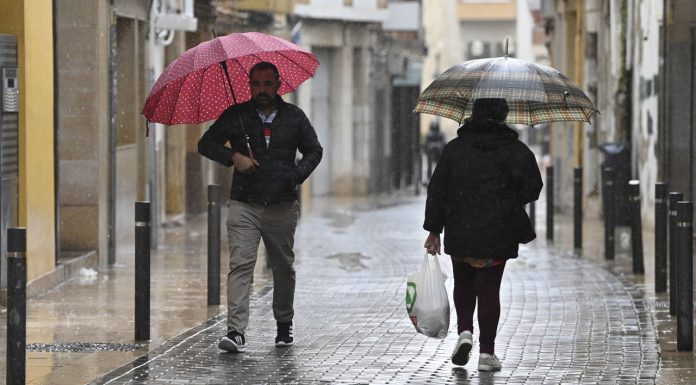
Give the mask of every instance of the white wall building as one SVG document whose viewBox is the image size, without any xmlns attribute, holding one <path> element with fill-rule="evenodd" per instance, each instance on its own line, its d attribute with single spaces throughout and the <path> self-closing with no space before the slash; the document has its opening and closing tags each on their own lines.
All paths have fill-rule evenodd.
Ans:
<svg viewBox="0 0 696 385">
<path fill-rule="evenodd" d="M 389 116 L 391 111 L 389 90 L 379 92 L 381 85 L 390 83 L 391 77 L 398 74 L 390 72 L 394 56 L 385 43 L 383 24 L 387 24 L 391 30 L 411 29 L 418 24 L 419 12 L 416 1 L 406 6 L 400 4 L 392 11 L 390 2 L 382 0 L 307 0 L 296 3 L 294 13 L 300 20 L 295 35 L 299 44 L 313 52 L 321 64 L 309 84 L 298 89 L 298 104 L 309 116 L 325 149 L 323 160 L 311 178 L 311 195 L 362 195 L 374 191 L 376 184 L 373 179 L 385 173 L 377 168 L 390 168 L 390 142 L 388 134 L 391 123 Z M 393 16 L 392 12 L 402 12 L 399 23 Z M 403 18 L 416 18 L 409 21 Z"/>
<path fill-rule="evenodd" d="M 641 181 L 642 212 L 644 217 L 651 226 L 654 218 L 649 212 L 654 207 L 655 193 L 655 184 L 658 180 L 658 106 L 657 84 L 660 70 L 660 28 L 663 17 L 663 7 L 662 2 L 648 1 L 635 2 L 632 12 L 634 16 L 633 44 L 633 85 L 632 89 L 634 101 L 631 144 L 633 158 L 632 162 L 633 174 Z"/>
<path fill-rule="evenodd" d="M 423 64 L 421 88 L 424 90 L 436 77 L 450 67 L 464 61 L 464 46 L 461 39 L 459 12 L 459 0 L 422 0 L 423 8 L 422 22 L 427 53 Z M 441 119 L 441 128 L 449 140 L 453 138 L 459 125 L 454 121 L 447 119 Z M 421 114 L 421 132 L 426 133 L 431 121 L 438 118 L 431 115 Z"/>
<path fill-rule="evenodd" d="M 301 18 L 302 26 L 299 32 L 299 44 L 311 50 L 321 63 L 309 85 L 299 88 L 298 102 L 310 118 L 325 149 L 324 158 L 312 176 L 311 191 L 312 195 L 346 195 L 367 193 L 370 162 L 369 155 L 369 134 L 371 125 L 370 106 L 370 69 L 375 53 L 373 49 L 377 44 L 377 32 L 388 15 L 388 6 L 377 0 L 360 0 L 348 5 L 343 0 L 312 0 L 305 4 L 297 2 L 294 13 Z"/>
</svg>

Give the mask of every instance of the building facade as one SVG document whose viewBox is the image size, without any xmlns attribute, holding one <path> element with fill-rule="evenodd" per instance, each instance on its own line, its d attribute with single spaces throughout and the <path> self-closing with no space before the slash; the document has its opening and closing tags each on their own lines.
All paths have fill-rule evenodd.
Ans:
<svg viewBox="0 0 696 385">
<path fill-rule="evenodd" d="M 56 262 L 56 230 L 55 195 L 56 190 L 54 161 L 56 156 L 54 145 L 54 60 L 53 9 L 51 0 L 28 1 L 2 0 L 0 4 L 0 12 L 3 16 L 0 26 L 0 34 L 9 36 L 16 44 L 15 59 L 16 77 L 18 112 L 10 114 L 3 113 L 2 123 L 3 127 L 2 145 L 9 145 L 4 140 L 13 140 L 17 152 L 13 154 L 17 167 L 17 188 L 13 192 L 16 212 L 10 222 L 2 225 L 9 227 L 25 227 L 27 231 L 27 279 L 36 279 L 53 270 Z M 4 127 L 10 123 L 8 119 L 13 119 L 17 131 L 12 138 L 5 135 Z M 6 276 L 6 253 L 2 251 L 2 276 Z M 6 238 L 4 233 L 0 238 Z"/>
<path fill-rule="evenodd" d="M 412 186 L 416 183 L 418 142 L 417 121 L 409 116 L 418 91 L 412 93 L 403 82 L 395 87 L 395 82 L 405 79 L 408 70 L 419 66 L 422 46 L 419 42 L 419 2 L 392 2 L 377 0 L 358 1 L 298 1 L 295 7 L 297 41 L 316 55 L 321 64 L 309 85 L 301 87 L 297 92 L 298 103 L 308 114 L 326 151 L 321 163 L 311 178 L 310 195 L 346 195 L 376 193 Z M 410 24 L 395 23 L 396 16 L 409 15 Z M 395 111 L 407 118 L 395 120 Z"/>
<path fill-rule="evenodd" d="M 691 2 L 674 0 L 658 1 L 588 0 L 562 1 L 543 1 L 552 62 L 571 75 L 583 87 L 600 111 L 591 124 L 583 127 L 579 136 L 569 137 L 558 124 L 554 129 L 554 163 L 560 169 L 559 178 L 572 175 L 568 166 L 574 153 L 576 159 L 579 152 L 585 176 L 584 195 L 586 199 L 598 196 L 601 183 L 600 166 L 612 156 L 601 150 L 604 143 L 615 143 L 625 147 L 617 165 L 627 174 L 626 179 L 640 180 L 643 220 L 649 228 L 653 225 L 654 186 L 657 181 L 668 182 L 670 191 L 684 192 L 685 199 L 691 200 L 693 195 L 695 167 L 692 128 L 696 122 L 691 114 L 696 98 L 696 89 L 693 85 L 696 39 L 692 26 L 696 20 L 696 12 Z M 566 179 L 559 187 L 561 196 L 571 197 L 573 184 Z M 590 205 L 587 215 L 599 215 L 600 205 Z M 623 186 L 627 180 L 620 180 L 619 193 L 625 195 Z"/>
<path fill-rule="evenodd" d="M 315 195 L 365 195 L 416 186 L 418 133 L 416 117 L 397 122 L 394 115 L 407 115 L 419 92 L 421 60 L 420 3 L 416 1 L 396 1 L 399 15 L 390 13 L 390 2 L 381 0 L 341 1 L 123 0 L 0 1 L 0 13 L 6 16 L 0 24 L 0 41 L 15 41 L 20 106 L 16 118 L 3 113 L 2 120 L 15 118 L 18 133 L 14 137 L 0 136 L 4 149 L 12 139 L 16 142 L 16 207 L 0 211 L 4 227 L 27 227 L 29 295 L 34 296 L 65 280 L 82 267 L 107 268 L 134 251 L 134 202 L 143 200 L 151 202 L 152 248 L 159 248 L 162 228 L 181 225 L 188 217 L 206 213 L 208 184 L 217 183 L 227 192 L 232 171 L 203 158 L 197 152 L 197 140 L 212 122 L 168 127 L 154 123 L 147 126 L 141 111 L 150 89 L 167 64 L 192 47 L 217 35 L 235 32 L 258 31 L 282 37 L 311 49 L 322 63 L 314 78 L 284 98 L 302 107 L 310 117 L 326 150 L 322 165 L 302 188 L 302 202 L 308 204 Z"/>
</svg>

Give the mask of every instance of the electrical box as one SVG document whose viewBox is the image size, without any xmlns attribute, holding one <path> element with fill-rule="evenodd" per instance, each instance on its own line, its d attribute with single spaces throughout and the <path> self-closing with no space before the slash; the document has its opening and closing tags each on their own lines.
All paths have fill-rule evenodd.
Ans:
<svg viewBox="0 0 696 385">
<path fill-rule="evenodd" d="M 18 112 L 19 104 L 18 77 L 18 71 L 17 67 L 3 67 L 2 70 L 3 98 L 2 102 L 3 112 Z"/>
</svg>

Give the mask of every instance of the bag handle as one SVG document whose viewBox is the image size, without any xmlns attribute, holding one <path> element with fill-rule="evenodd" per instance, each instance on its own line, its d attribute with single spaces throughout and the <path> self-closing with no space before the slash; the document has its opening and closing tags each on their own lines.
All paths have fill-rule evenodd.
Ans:
<svg viewBox="0 0 696 385">
<path fill-rule="evenodd" d="M 429 269 L 429 267 L 430 261 L 428 256 L 429 256 L 428 252 L 427 251 L 424 253 L 424 257 L 421 266 L 421 270 L 425 271 Z"/>
<path fill-rule="evenodd" d="M 435 269 L 440 273 L 443 273 L 439 261 L 437 254 L 433 255 L 433 261 L 431 262 L 429 257 L 429 253 L 426 251 L 424 254 L 424 258 L 422 263 L 421 268 L 422 269 L 426 270 L 430 268 L 430 263 L 432 263 L 435 265 Z"/>
</svg>

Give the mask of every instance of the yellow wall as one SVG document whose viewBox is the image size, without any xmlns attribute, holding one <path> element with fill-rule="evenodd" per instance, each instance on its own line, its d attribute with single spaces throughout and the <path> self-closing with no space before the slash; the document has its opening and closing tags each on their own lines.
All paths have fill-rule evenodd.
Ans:
<svg viewBox="0 0 696 385">
<path fill-rule="evenodd" d="M 0 22 L 0 32 L 17 36 L 19 48 L 20 99 L 19 134 L 19 225 L 27 228 L 27 249 L 28 281 L 52 271 L 55 265 L 55 211 L 54 182 L 54 121 L 52 0 L 0 0 L 0 12 L 3 16 Z"/>
<path fill-rule="evenodd" d="M 513 0 L 501 3 L 472 3 L 460 2 L 459 7 L 459 12 L 460 20 L 464 21 L 479 20 L 516 20 L 516 2 Z"/>
</svg>

